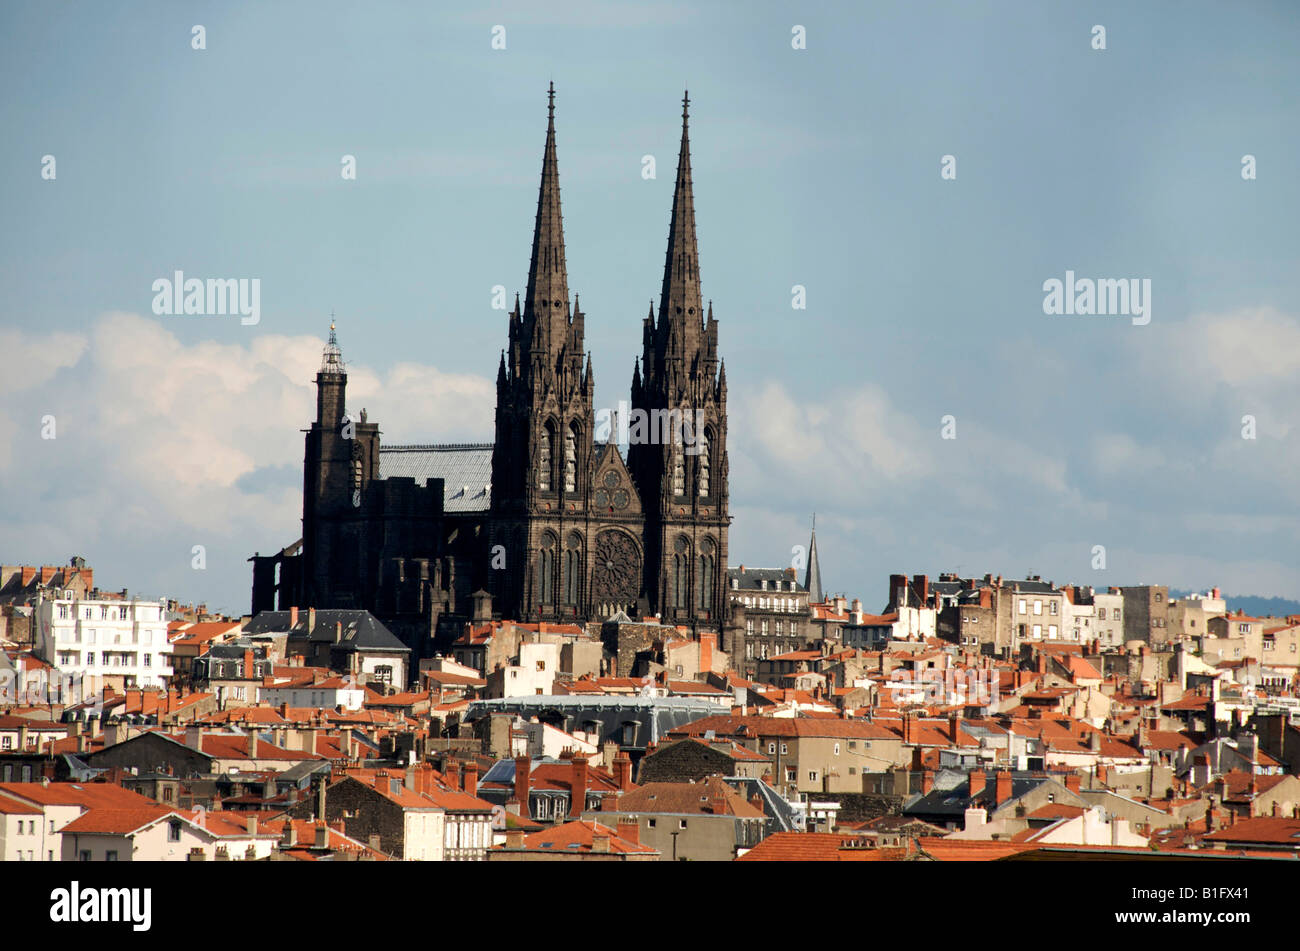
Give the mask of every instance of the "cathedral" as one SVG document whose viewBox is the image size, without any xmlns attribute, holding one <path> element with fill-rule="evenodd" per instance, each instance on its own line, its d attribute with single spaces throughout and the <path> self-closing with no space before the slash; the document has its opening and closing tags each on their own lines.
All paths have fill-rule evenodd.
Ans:
<svg viewBox="0 0 1300 951">
<path fill-rule="evenodd" d="M 465 622 L 497 618 L 583 624 L 617 617 L 656 618 L 697 631 L 722 629 L 728 602 L 725 590 L 729 523 L 725 368 L 718 355 L 717 322 L 701 295 L 689 149 L 689 97 L 683 97 L 682 131 L 659 304 L 642 321 L 642 351 L 633 368 L 628 415 L 652 425 L 631 426 L 593 405 L 594 371 L 584 343 L 585 315 L 568 287 L 552 85 L 529 272 L 522 306 L 517 294 L 497 372 L 495 428 L 493 443 L 382 446 L 378 424 L 346 409 L 347 374 L 333 325 L 316 380 L 318 410 L 305 439 L 302 539 L 272 556 L 253 555 L 253 613 L 278 607 L 366 608 L 421 655 L 461 631 Z M 629 433 L 626 459 L 615 437 Z"/>
</svg>

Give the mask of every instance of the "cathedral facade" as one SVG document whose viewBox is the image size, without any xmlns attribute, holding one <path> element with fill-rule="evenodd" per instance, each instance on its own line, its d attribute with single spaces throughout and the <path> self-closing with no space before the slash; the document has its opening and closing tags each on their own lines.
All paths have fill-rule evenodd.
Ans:
<svg viewBox="0 0 1300 951">
<path fill-rule="evenodd" d="M 584 343 L 585 315 L 568 287 L 552 88 L 527 286 L 508 316 L 507 343 L 499 361 L 494 441 L 481 444 L 381 446 L 379 425 L 346 410 L 346 372 L 333 327 L 317 378 L 317 415 L 306 435 L 302 540 L 272 556 L 254 555 L 253 612 L 277 607 L 367 608 L 419 652 L 470 620 L 507 619 L 577 623 L 652 616 L 696 630 L 721 630 L 727 609 L 728 475 L 725 370 L 718 354 L 716 321 L 701 295 L 690 162 L 688 98 L 683 99 L 682 134 L 658 313 L 652 309 L 642 322 L 642 346 L 621 415 L 594 405 L 594 371 Z"/>
</svg>

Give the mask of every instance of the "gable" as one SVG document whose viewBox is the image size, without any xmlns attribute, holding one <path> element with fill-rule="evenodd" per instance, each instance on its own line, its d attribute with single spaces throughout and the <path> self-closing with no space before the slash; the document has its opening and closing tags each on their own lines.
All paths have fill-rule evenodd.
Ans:
<svg viewBox="0 0 1300 951">
<path fill-rule="evenodd" d="M 638 515 L 642 512 L 641 500 L 621 454 L 613 443 L 603 443 L 597 450 L 593 467 L 594 472 L 591 486 L 591 505 L 593 514 Z"/>
</svg>

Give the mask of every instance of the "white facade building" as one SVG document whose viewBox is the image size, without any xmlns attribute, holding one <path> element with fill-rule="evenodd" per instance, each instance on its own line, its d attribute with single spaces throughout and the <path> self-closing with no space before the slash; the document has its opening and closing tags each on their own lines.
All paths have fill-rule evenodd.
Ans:
<svg viewBox="0 0 1300 951">
<path fill-rule="evenodd" d="M 155 601 L 123 600 L 78 600 L 71 597 L 46 600 L 42 595 L 38 600 L 34 611 L 36 654 L 65 676 L 81 677 L 83 685 L 82 700 L 97 692 L 111 678 L 121 678 L 123 687 L 164 688 L 171 675 L 164 603 Z"/>
</svg>

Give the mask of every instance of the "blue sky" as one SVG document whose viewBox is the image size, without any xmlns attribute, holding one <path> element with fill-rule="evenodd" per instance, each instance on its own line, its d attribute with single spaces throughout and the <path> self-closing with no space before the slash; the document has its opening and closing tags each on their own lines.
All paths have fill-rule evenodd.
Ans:
<svg viewBox="0 0 1300 951">
<path fill-rule="evenodd" d="M 0 209 L 0 342 L 12 366 L 0 388 L 0 555 L 6 563 L 90 558 L 102 583 L 246 610 L 249 556 L 298 537 L 302 429 L 313 411 L 310 381 L 332 308 L 359 399 L 393 442 L 489 439 L 496 358 L 505 338 L 505 314 L 490 308 L 492 286 L 524 289 L 544 133 L 546 83 L 554 79 L 570 288 L 581 295 L 601 406 L 625 397 L 647 307 L 660 285 L 684 86 L 691 88 L 693 165 L 704 294 L 714 302 L 731 393 L 732 563 L 780 566 L 805 539 L 813 509 L 827 586 L 881 605 L 889 571 L 1027 574 L 1086 584 L 1154 583 L 1298 597 L 1300 335 L 1296 100 L 1300 85 L 1300 9 L 1289 3 L 959 3 L 858 4 L 191 4 L 7 3 L 0 11 Z M 260 278 L 262 320 L 153 316 L 151 283 L 178 268 L 192 276 Z M 1042 283 L 1070 269 L 1082 276 L 1152 280 L 1152 321 L 1044 315 Z M 341 180 L 342 155 L 357 156 L 357 181 Z M 957 440 L 940 440 L 940 419 L 956 416 Z M 39 438 L 44 414 L 58 419 L 57 440 Z M 807 287 L 807 310 L 791 309 L 792 285 Z M 1241 179 L 1242 155 L 1256 156 L 1258 179 Z M 205 25 L 207 49 L 191 50 L 192 25 Z M 957 179 L 939 178 L 944 154 L 956 156 Z M 793 25 L 806 27 L 807 49 L 791 49 Z M 1256 417 L 1257 439 L 1241 439 L 1243 415 Z M 1106 50 L 1091 48 L 1093 24 L 1106 27 Z M 56 180 L 39 175 L 45 154 L 57 158 Z M 640 177 L 645 154 L 657 158 L 657 179 Z M 1092 546 L 1106 546 L 1107 569 L 1092 568 Z M 192 545 L 205 545 L 206 569 L 192 569 Z M 495 24 L 506 27 L 506 50 L 490 48 Z"/>
</svg>

